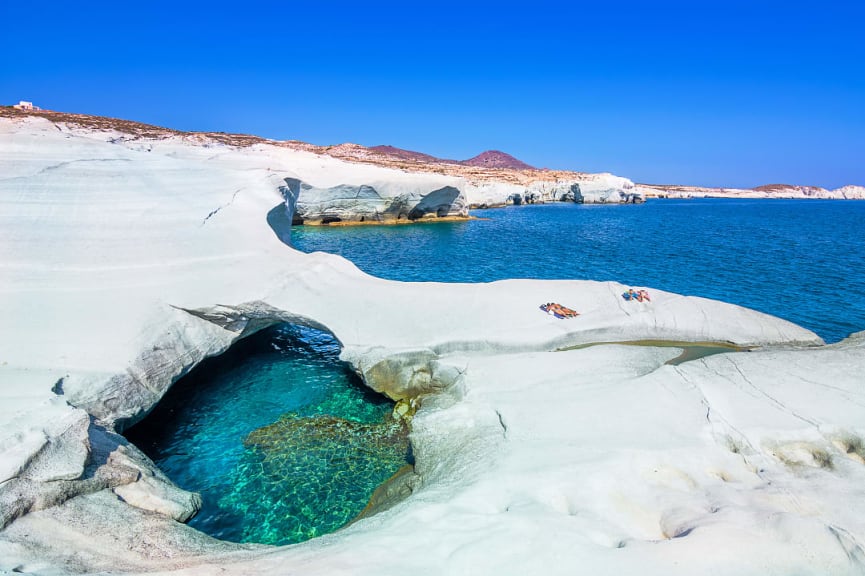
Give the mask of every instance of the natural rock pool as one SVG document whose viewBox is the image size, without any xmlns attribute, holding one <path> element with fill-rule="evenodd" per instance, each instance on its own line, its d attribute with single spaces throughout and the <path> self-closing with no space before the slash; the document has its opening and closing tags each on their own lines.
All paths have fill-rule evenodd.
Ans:
<svg viewBox="0 0 865 576">
<path fill-rule="evenodd" d="M 202 493 L 203 509 L 188 524 L 222 540 L 282 545 L 298 542 L 336 530 L 355 518 L 364 508 L 375 489 L 410 460 L 406 427 L 392 419 L 393 402 L 369 389 L 339 361 L 340 345 L 330 333 L 283 323 L 260 332 L 235 344 L 223 355 L 207 360 L 178 382 L 144 421 L 127 431 L 126 436 L 152 458 L 175 483 L 185 489 Z"/>
</svg>

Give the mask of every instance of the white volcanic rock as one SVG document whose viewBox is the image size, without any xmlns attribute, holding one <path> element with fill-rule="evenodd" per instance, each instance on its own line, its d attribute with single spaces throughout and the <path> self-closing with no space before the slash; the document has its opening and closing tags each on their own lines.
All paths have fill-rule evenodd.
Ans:
<svg viewBox="0 0 865 576">
<path fill-rule="evenodd" d="M 560 188 L 559 195 L 571 191 L 575 196 L 575 201 L 587 203 L 631 203 L 643 201 L 643 196 L 635 187 L 634 183 L 629 179 L 605 173 L 603 174 L 590 174 L 584 179 L 572 182 L 565 182 Z M 579 187 L 575 190 L 573 186 Z"/>
<path fill-rule="evenodd" d="M 841 195 L 844 199 L 850 199 L 865 200 L 865 186 L 848 185 L 834 190 L 833 193 L 837 195 Z"/>
<path fill-rule="evenodd" d="M 469 182 L 465 182 L 463 189 L 469 206 L 485 208 L 488 207 L 498 207 L 513 204 L 516 197 L 520 204 L 526 192 L 526 187 L 521 185 L 504 182 L 497 182 L 486 181 L 477 183 Z"/>
<path fill-rule="evenodd" d="M 508 204 L 539 203 L 565 201 L 584 203 L 632 203 L 644 201 L 642 192 L 636 188 L 632 181 L 625 178 L 606 173 L 599 174 L 584 174 L 578 179 L 549 181 L 545 180 L 536 180 L 525 186 L 503 182 L 468 182 L 464 188 L 467 201 L 470 206 L 479 207 L 503 206 Z"/>
<path fill-rule="evenodd" d="M 865 563 L 863 471 L 865 338 L 821 348 L 818 336 L 789 322 L 725 303 L 651 290 L 652 302 L 625 302 L 615 282 L 513 280 L 484 284 L 397 283 L 369 277 L 337 255 L 299 253 L 286 245 L 284 201 L 295 179 L 321 192 L 341 185 L 412 186 L 395 172 L 268 145 L 239 148 L 176 137 L 147 140 L 54 125 L 44 120 L 9 121 L 0 119 L 0 226 L 2 237 L 0 364 L 0 570 L 68 572 L 181 570 L 185 573 L 426 574 L 696 574 L 861 574 Z M 194 512 L 198 498 L 173 487 L 138 451 L 113 432 L 143 417 L 176 380 L 203 358 L 273 322 L 299 322 L 332 331 L 343 345 L 342 356 L 374 387 L 396 398 L 421 399 L 411 435 L 417 469 L 392 491 L 412 490 L 410 497 L 331 535 L 285 548 L 234 545 L 213 540 L 176 521 Z M 768 349 L 669 366 L 676 349 L 607 345 L 555 352 L 574 345 L 635 340 L 722 341 Z M 581 312 L 577 319 L 557 320 L 537 307 L 554 300 Z"/>
<path fill-rule="evenodd" d="M 724 188 L 714 188 L 676 185 L 670 186 L 639 184 L 635 189 L 645 197 L 681 198 L 736 198 L 759 199 L 828 199 L 832 200 L 851 199 L 865 199 L 865 188 L 858 186 L 847 186 L 833 190 L 809 186 L 779 185 L 762 186 L 752 189 Z"/>
<path fill-rule="evenodd" d="M 293 205 L 294 221 L 299 224 L 314 224 L 342 222 L 389 223 L 402 221 L 406 222 L 427 218 L 460 217 L 464 218 L 468 216 L 466 204 L 457 179 L 442 176 L 397 173 L 388 175 L 388 180 L 359 184 L 343 184 L 326 188 L 318 188 L 297 179 L 287 178 L 288 202 Z"/>
</svg>

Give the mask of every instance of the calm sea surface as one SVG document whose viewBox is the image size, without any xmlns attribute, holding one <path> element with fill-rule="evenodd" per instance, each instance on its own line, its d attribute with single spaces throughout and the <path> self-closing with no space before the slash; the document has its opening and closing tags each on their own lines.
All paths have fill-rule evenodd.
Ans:
<svg viewBox="0 0 865 576">
<path fill-rule="evenodd" d="M 726 301 L 781 317 L 813 330 L 828 342 L 837 341 L 856 331 L 865 330 L 865 202 L 806 200 L 651 200 L 642 205 L 599 205 L 551 204 L 471 211 L 478 221 L 391 227 L 293 228 L 292 244 L 304 252 L 323 251 L 342 255 L 373 276 L 404 281 L 483 282 L 512 278 L 611 280 Z"/>
<path fill-rule="evenodd" d="M 782 317 L 812 329 L 831 343 L 865 327 L 865 256 L 861 247 L 865 226 L 865 202 L 791 201 L 666 200 L 623 206 L 561 204 L 474 211 L 483 221 L 391 227 L 294 228 L 291 241 L 301 250 L 340 253 L 374 276 L 406 281 L 481 282 L 507 278 L 581 279 L 610 280 L 729 301 Z M 376 487 L 411 459 L 406 442 L 394 429 L 389 415 L 392 404 L 366 388 L 339 362 L 339 343 L 329 334 L 297 326 L 279 325 L 241 341 L 222 356 L 208 360 L 174 386 L 151 415 L 127 433 L 179 486 L 202 493 L 205 507 L 190 524 L 214 536 L 231 541 L 282 544 L 297 542 L 338 529 L 361 511 Z"/>
</svg>

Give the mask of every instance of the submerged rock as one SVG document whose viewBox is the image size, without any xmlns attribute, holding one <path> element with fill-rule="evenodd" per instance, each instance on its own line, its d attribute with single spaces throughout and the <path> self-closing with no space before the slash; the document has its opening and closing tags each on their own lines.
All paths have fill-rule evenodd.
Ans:
<svg viewBox="0 0 865 576">
<path fill-rule="evenodd" d="M 407 425 L 388 416 L 379 423 L 364 423 L 327 415 L 311 417 L 288 414 L 276 422 L 250 432 L 243 444 L 249 449 L 240 482 L 244 490 L 253 490 L 262 495 L 257 505 L 236 508 L 238 512 L 258 518 L 269 527 L 270 543 L 285 544 L 304 540 L 339 529 L 360 514 L 366 507 L 376 489 L 410 461 Z M 229 497 L 222 500 L 221 505 L 231 508 L 242 500 Z"/>
<path fill-rule="evenodd" d="M 263 451 L 268 459 L 276 459 L 288 457 L 292 452 L 301 452 L 319 449 L 328 450 L 335 446 L 345 448 L 346 458 L 351 451 L 368 454 L 375 454 L 405 461 L 408 450 L 408 429 L 403 423 L 387 419 L 378 423 L 364 423 L 327 415 L 306 417 L 289 414 L 272 424 L 255 430 L 248 435 L 244 442 L 247 447 L 255 447 Z"/>
</svg>

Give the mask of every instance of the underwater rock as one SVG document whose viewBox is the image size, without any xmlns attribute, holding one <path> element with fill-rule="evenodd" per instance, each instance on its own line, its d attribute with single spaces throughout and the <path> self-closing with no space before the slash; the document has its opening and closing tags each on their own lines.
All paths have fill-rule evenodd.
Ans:
<svg viewBox="0 0 865 576">
<path fill-rule="evenodd" d="M 278 543 L 297 542 L 340 529 L 366 509 L 375 490 L 411 461 L 407 424 L 392 419 L 389 414 L 379 423 L 365 423 L 326 415 L 309 417 L 287 414 L 275 423 L 252 431 L 243 442 L 248 450 L 242 482 L 246 490 L 254 490 L 262 496 L 258 504 L 237 509 L 238 513 L 252 514 L 273 526 L 280 526 Z M 222 505 L 231 508 L 234 503 L 229 499 L 222 499 Z"/>
<path fill-rule="evenodd" d="M 364 423 L 326 415 L 311 417 L 301 417 L 289 414 L 274 423 L 251 432 L 244 441 L 244 445 L 261 449 L 269 459 L 288 458 L 290 453 L 318 450 L 328 450 L 333 447 L 343 447 L 346 454 L 352 451 L 405 460 L 408 447 L 408 429 L 403 423 L 390 420 L 386 420 L 380 423 Z"/>
</svg>

